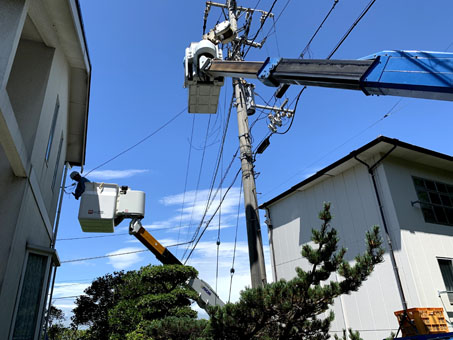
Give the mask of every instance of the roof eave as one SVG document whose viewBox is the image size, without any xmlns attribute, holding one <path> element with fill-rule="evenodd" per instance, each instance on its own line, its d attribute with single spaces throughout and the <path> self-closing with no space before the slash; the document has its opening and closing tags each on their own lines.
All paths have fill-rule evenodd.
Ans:
<svg viewBox="0 0 453 340">
<path fill-rule="evenodd" d="M 448 155 L 407 143 L 401 141 L 397 139 L 384 136 L 379 136 L 379 137 L 368 143 L 358 149 L 353 151 L 344 157 L 322 169 L 315 174 L 311 176 L 275 197 L 259 206 L 259 209 L 264 209 L 285 197 L 319 178 L 335 168 L 359 155 L 380 143 L 386 143 L 390 145 L 403 148 L 445 160 L 453 162 L 453 157 Z"/>
</svg>

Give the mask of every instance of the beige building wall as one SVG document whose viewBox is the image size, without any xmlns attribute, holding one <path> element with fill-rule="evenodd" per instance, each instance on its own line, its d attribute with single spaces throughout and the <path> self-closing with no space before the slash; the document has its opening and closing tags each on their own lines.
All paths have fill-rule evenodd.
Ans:
<svg viewBox="0 0 453 340">
<path fill-rule="evenodd" d="M 90 69 L 86 53 L 76 1 L 63 0 L 57 4 L 52 1 L 5 0 L 0 3 L 0 185 L 3 194 L 0 203 L 0 339 L 38 339 L 51 266 L 58 263 L 56 252 L 52 249 L 53 229 L 65 161 L 73 165 L 83 165 L 85 151 L 87 108 Z M 66 17 L 72 20 L 58 23 L 60 19 Z"/>
<path fill-rule="evenodd" d="M 321 177 L 283 197 L 268 206 L 270 221 L 271 256 L 274 279 L 290 279 L 294 277 L 296 266 L 308 270 L 308 262 L 302 258 L 300 252 L 303 245 L 311 242 L 311 228 L 319 228 L 321 222 L 317 216 L 324 201 L 331 202 L 333 219 L 332 224 L 338 231 L 341 246 L 348 248 L 346 259 L 353 263 L 354 256 L 365 251 L 365 232 L 375 225 L 379 225 L 385 242 L 386 237 L 371 177 L 366 166 L 353 159 L 341 168 L 333 169 Z M 439 258 L 453 259 L 453 226 L 426 223 L 419 205 L 412 206 L 410 202 L 418 200 L 412 177 L 420 177 L 453 185 L 453 170 L 414 162 L 389 155 L 375 170 L 377 184 L 401 279 L 404 294 L 409 308 L 420 307 L 444 307 L 446 314 L 453 311 L 446 295 L 439 297 L 438 292 L 446 289 L 438 263 Z M 398 324 L 393 312 L 403 309 L 402 297 L 398 289 L 397 281 L 390 256 L 388 245 L 384 242 L 385 248 L 384 263 L 378 265 L 370 277 L 358 291 L 336 299 L 334 304 L 335 320 L 332 325 L 332 333 L 340 335 L 343 329 L 351 328 L 359 331 L 364 340 L 380 340 L 389 336 L 391 331 L 397 332 Z M 370 165 L 378 161 L 382 154 L 363 159 Z M 341 277 L 331 276 L 330 280 L 341 280 Z"/>
</svg>

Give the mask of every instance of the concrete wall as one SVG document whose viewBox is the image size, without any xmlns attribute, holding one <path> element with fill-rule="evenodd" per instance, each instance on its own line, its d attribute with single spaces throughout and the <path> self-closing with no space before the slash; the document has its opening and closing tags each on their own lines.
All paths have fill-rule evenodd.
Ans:
<svg viewBox="0 0 453 340">
<path fill-rule="evenodd" d="M 332 226 L 338 230 L 341 245 L 347 247 L 346 259 L 352 263 L 355 255 L 365 252 L 365 233 L 374 225 L 380 225 L 383 238 L 384 232 L 373 186 L 366 167 L 358 163 L 354 167 L 336 176 L 325 176 L 323 181 L 301 191 L 296 192 L 269 207 L 273 230 L 273 254 L 277 279 L 290 279 L 295 276 L 295 268 L 298 266 L 304 269 L 308 269 L 308 264 L 300 255 L 302 245 L 311 242 L 311 228 L 319 228 L 321 222 L 317 216 L 322 207 L 323 202 L 331 202 L 333 215 Z M 396 283 L 388 248 L 384 256 L 385 262 L 377 266 L 370 279 L 363 284 L 359 291 L 335 300 L 334 311 L 336 316 L 331 332 L 339 334 L 343 329 L 352 328 L 359 331 L 365 340 L 379 340 L 389 336 L 391 331 L 397 331 L 398 325 L 393 312 L 403 308 Z M 392 232 L 395 246 L 400 249 L 401 243 L 392 202 L 384 199 L 387 220 Z M 380 188 L 384 188 L 383 193 L 387 190 L 386 179 L 382 166 L 377 168 L 377 177 Z M 332 276 L 331 280 L 341 280 L 340 277 Z M 377 159 L 367 161 L 370 164 L 374 163 Z"/>
</svg>

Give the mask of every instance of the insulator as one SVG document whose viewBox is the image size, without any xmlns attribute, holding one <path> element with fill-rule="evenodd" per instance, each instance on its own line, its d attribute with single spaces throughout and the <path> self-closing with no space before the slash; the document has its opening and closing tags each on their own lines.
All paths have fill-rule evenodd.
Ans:
<svg viewBox="0 0 453 340">
<path fill-rule="evenodd" d="M 268 127 L 273 133 L 277 132 L 277 130 L 275 126 L 271 123 L 268 125 Z"/>
</svg>

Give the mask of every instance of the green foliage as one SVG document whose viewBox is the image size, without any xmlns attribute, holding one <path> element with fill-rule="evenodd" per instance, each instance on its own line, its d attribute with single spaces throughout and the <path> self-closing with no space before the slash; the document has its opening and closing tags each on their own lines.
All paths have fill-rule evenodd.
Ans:
<svg viewBox="0 0 453 340">
<path fill-rule="evenodd" d="M 335 339 L 335 340 L 364 340 L 360 337 L 360 333 L 357 331 L 353 331 L 353 330 L 349 328 L 348 331 L 348 335 L 345 329 L 343 332 L 342 337 L 338 337 L 338 335 L 336 334 L 334 335 Z M 348 338 L 349 336 L 349 339 Z"/>
<path fill-rule="evenodd" d="M 396 333 L 392 332 L 390 334 L 385 340 L 392 340 L 396 337 Z"/>
<path fill-rule="evenodd" d="M 184 266 L 146 266 L 137 271 L 115 273 L 99 278 L 85 291 L 86 295 L 78 298 L 73 321 L 74 326 L 85 325 L 89 327 L 79 339 L 139 340 L 180 339 L 198 340 L 229 339 L 284 339 L 327 340 L 334 314 L 328 311 L 336 297 L 358 290 L 361 285 L 370 275 L 376 264 L 382 262 L 384 252 L 377 225 L 366 233 L 366 251 L 361 255 L 356 256 L 353 265 L 344 260 L 346 248 L 338 248 L 338 232 L 330 226 L 331 219 L 330 204 L 325 204 L 319 216 L 322 222 L 320 230 L 312 230 L 313 246 L 307 244 L 302 247 L 302 255 L 308 262 L 310 270 L 296 269 L 297 276 L 288 282 L 283 280 L 255 289 L 245 289 L 241 294 L 239 302 L 221 307 L 209 307 L 210 320 L 197 320 L 195 311 L 190 308 L 191 303 L 196 297 L 196 293 L 186 286 L 187 279 L 197 276 L 196 269 Z M 342 337 L 335 336 L 335 340 L 361 340 L 359 332 L 350 331 L 344 332 Z M 339 281 L 330 281 L 331 273 L 337 273 L 343 278 Z"/>
<path fill-rule="evenodd" d="M 73 329 L 81 325 L 89 327 L 83 339 L 90 340 L 108 340 L 111 332 L 109 322 L 108 312 L 118 303 L 118 291 L 124 283 L 124 278 L 126 274 L 123 272 L 116 272 L 113 274 L 108 274 L 98 278 L 84 291 L 85 295 L 82 295 L 76 299 L 76 308 L 72 309 L 74 314 L 71 318 Z"/>
<path fill-rule="evenodd" d="M 65 321 L 65 316 L 62 310 L 58 308 L 57 308 L 52 305 L 49 311 L 46 311 L 46 313 L 49 312 L 48 319 L 47 335 L 49 340 L 57 340 L 61 339 L 64 332 L 65 332 L 65 328 L 63 324 L 64 319 Z"/>
<path fill-rule="evenodd" d="M 379 235 L 379 229 L 376 225 L 366 235 L 367 250 L 364 254 L 356 256 L 354 266 L 344 260 L 346 249 L 342 248 L 338 250 L 338 240 L 337 231 L 330 227 L 331 216 L 330 211 L 330 204 L 326 203 L 319 216 L 322 222 L 320 230 L 312 230 L 312 239 L 316 247 L 305 244 L 302 249 L 302 256 L 307 259 L 310 264 L 311 269 L 307 271 L 297 268 L 297 277 L 287 282 L 282 280 L 262 288 L 248 289 L 242 292 L 239 302 L 235 304 L 228 304 L 223 307 L 213 307 L 209 309 L 211 333 L 215 339 L 293 339 L 322 340 L 330 338 L 328 332 L 335 315 L 331 312 L 324 318 L 320 318 L 321 314 L 326 313 L 336 297 L 358 290 L 364 280 L 368 278 L 377 263 L 382 262 L 384 250 L 381 246 L 382 242 Z M 333 272 L 338 272 L 344 279 L 339 282 L 327 280 Z M 355 333 L 350 333 L 354 336 L 353 340 L 357 339 Z"/>
<path fill-rule="evenodd" d="M 194 337 L 187 337 L 192 333 L 199 334 L 202 329 L 206 328 L 206 322 L 197 320 L 197 312 L 190 308 L 191 303 L 198 296 L 185 283 L 189 279 L 198 275 L 197 271 L 193 267 L 176 265 L 166 265 L 164 266 L 146 266 L 137 271 L 121 272 L 106 275 L 95 280 L 85 291 L 85 295 L 77 298 L 72 321 L 75 328 L 81 325 L 89 327 L 81 339 L 88 340 L 116 340 L 129 338 L 134 339 L 147 339 L 156 338 L 157 330 L 161 328 L 165 334 L 175 334 L 175 339 L 181 334 L 188 332 L 183 338 L 197 339 Z"/>
<path fill-rule="evenodd" d="M 195 320 L 193 318 L 165 317 L 167 318 L 150 321 L 144 321 L 132 332 L 127 335 L 126 340 L 147 340 L 151 339 L 156 340 L 177 340 L 181 339 L 194 340 L 206 340 L 211 339 L 207 334 L 208 321 L 203 319 Z"/>
<path fill-rule="evenodd" d="M 190 306 L 193 300 L 197 297 L 196 293 L 185 284 L 188 279 L 195 277 L 199 273 L 193 268 L 188 266 L 172 265 L 164 266 L 150 266 L 144 267 L 139 271 L 132 271 L 127 273 L 124 278 L 124 285 L 118 290 L 119 302 L 109 313 L 110 339 L 114 340 L 119 339 L 124 339 L 127 334 L 134 332 L 139 328 L 144 331 L 148 331 L 146 327 L 157 327 L 150 321 L 161 320 L 169 317 L 182 318 L 186 320 L 194 320 L 197 315 L 196 311 L 192 310 Z"/>
</svg>

